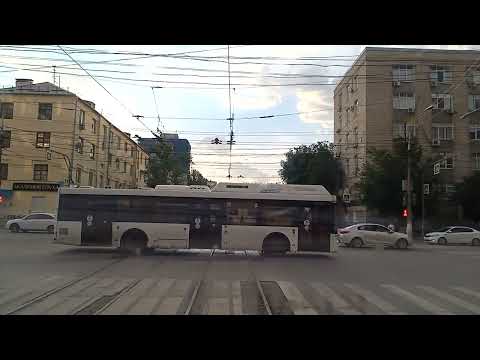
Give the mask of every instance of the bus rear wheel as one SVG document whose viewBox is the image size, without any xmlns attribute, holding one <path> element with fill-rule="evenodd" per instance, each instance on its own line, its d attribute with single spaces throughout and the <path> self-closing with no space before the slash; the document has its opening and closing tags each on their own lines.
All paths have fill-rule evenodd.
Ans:
<svg viewBox="0 0 480 360">
<path fill-rule="evenodd" d="M 262 246 L 262 255 L 284 254 L 290 250 L 290 242 L 286 236 L 280 233 L 274 233 L 267 236 L 264 240 Z"/>
<path fill-rule="evenodd" d="M 139 254 L 144 255 L 149 252 L 150 249 L 147 248 L 148 239 L 146 235 L 143 231 L 137 229 L 128 230 L 121 238 L 121 250 L 126 251 L 124 252 L 135 254 L 135 253 Z"/>
</svg>

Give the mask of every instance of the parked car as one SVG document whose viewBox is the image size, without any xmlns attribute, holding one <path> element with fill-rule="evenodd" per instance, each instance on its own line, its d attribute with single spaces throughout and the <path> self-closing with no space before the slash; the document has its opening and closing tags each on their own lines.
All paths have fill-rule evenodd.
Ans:
<svg viewBox="0 0 480 360">
<path fill-rule="evenodd" d="M 46 231 L 50 233 L 54 232 L 56 221 L 55 215 L 48 213 L 33 213 L 18 219 L 9 220 L 6 224 L 6 228 L 12 232 L 17 232 L 21 231 L 25 232 L 30 231 Z"/>
<path fill-rule="evenodd" d="M 359 247 L 371 245 L 377 245 L 382 244 L 388 246 L 392 246 L 401 249 L 405 249 L 411 245 L 406 234 L 393 231 L 382 225 L 378 224 L 366 224 L 358 224 L 339 229 L 337 233 L 337 238 L 339 243 L 350 247 Z"/>
<path fill-rule="evenodd" d="M 448 244 L 470 244 L 474 246 L 480 246 L 480 231 L 469 227 L 459 226 L 448 226 L 436 231 L 425 234 L 424 239 L 425 242 L 431 244 L 447 245 Z"/>
</svg>

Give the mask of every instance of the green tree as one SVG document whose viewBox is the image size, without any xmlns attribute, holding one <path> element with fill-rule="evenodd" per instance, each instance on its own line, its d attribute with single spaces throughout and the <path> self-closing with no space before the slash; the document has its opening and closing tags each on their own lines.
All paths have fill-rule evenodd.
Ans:
<svg viewBox="0 0 480 360">
<path fill-rule="evenodd" d="M 464 216 L 476 222 L 480 220 L 480 174 L 478 173 L 464 179 L 462 183 L 457 184 L 456 191 L 454 198 L 457 202 L 463 208 Z"/>
<path fill-rule="evenodd" d="M 405 193 L 402 190 L 402 180 L 407 179 L 407 159 L 408 153 L 406 141 L 399 139 L 394 141 L 393 147 L 392 151 L 372 148 L 367 150 L 367 160 L 364 168 L 361 173 L 358 185 L 362 203 L 370 209 L 376 209 L 381 213 L 387 215 L 398 215 L 405 206 L 403 201 Z M 421 172 L 424 167 L 422 160 L 422 154 L 421 147 L 414 141 L 412 141 L 410 153 L 411 157 L 411 170 L 413 186 L 413 191 L 416 196 L 413 200 L 414 205 L 414 211 L 420 208 L 423 188 L 420 179 Z"/>
<path fill-rule="evenodd" d="M 150 154 L 150 159 L 146 171 L 146 180 L 147 186 L 152 187 L 156 185 L 173 184 L 183 184 L 187 182 L 188 173 L 188 169 L 191 163 L 191 154 L 176 154 L 173 149 L 172 145 L 164 140 L 160 134 L 157 138 L 158 142 L 152 154 Z"/>
<path fill-rule="evenodd" d="M 188 185 L 209 185 L 210 181 L 201 174 L 198 170 L 194 169 L 193 169 L 189 175 L 188 178 Z"/>
<path fill-rule="evenodd" d="M 343 174 L 340 162 L 335 158 L 334 147 L 332 143 L 324 142 L 319 142 L 308 146 L 302 145 L 289 150 L 285 155 L 287 160 L 281 160 L 281 167 L 279 174 L 282 180 L 289 184 L 316 184 L 323 185 L 330 193 L 337 193 L 342 186 L 343 180 Z"/>
</svg>

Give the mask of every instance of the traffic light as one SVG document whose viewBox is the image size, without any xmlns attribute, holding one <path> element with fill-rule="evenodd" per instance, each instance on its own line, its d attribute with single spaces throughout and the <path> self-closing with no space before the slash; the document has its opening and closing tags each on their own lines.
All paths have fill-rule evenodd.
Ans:
<svg viewBox="0 0 480 360">
<path fill-rule="evenodd" d="M 5 199 L 3 195 L 0 195 L 0 205 L 4 203 Z"/>
<path fill-rule="evenodd" d="M 407 209 L 403 209 L 402 217 L 403 216 L 404 217 L 408 217 L 408 210 Z"/>
</svg>

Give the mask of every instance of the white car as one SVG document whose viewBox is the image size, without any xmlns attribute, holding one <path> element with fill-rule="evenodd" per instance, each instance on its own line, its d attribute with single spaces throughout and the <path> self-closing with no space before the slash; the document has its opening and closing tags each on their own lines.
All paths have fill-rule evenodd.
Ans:
<svg viewBox="0 0 480 360">
<path fill-rule="evenodd" d="M 360 247 L 368 245 L 378 245 L 382 244 L 388 246 L 392 246 L 401 249 L 405 249 L 412 244 L 408 242 L 408 238 L 406 234 L 393 231 L 382 225 L 365 223 L 366 224 L 357 224 L 338 230 L 337 237 L 339 243 L 351 247 Z"/>
<path fill-rule="evenodd" d="M 48 213 L 33 213 L 20 218 L 7 221 L 6 228 L 12 232 L 27 231 L 46 231 L 50 233 L 54 232 L 56 221 L 55 215 Z"/>
<path fill-rule="evenodd" d="M 435 232 L 432 232 L 425 234 L 424 239 L 425 242 L 431 244 L 447 245 L 448 244 L 470 244 L 474 246 L 480 246 L 480 231 L 469 227 L 457 226 L 449 226 L 441 229 Z"/>
</svg>

